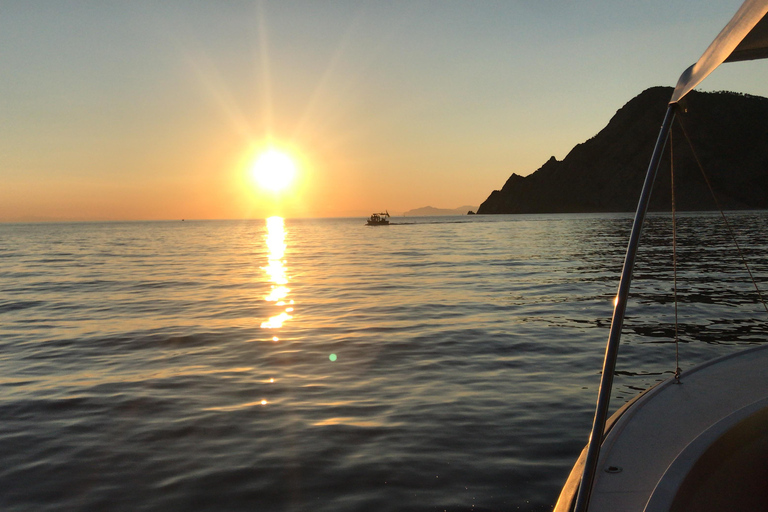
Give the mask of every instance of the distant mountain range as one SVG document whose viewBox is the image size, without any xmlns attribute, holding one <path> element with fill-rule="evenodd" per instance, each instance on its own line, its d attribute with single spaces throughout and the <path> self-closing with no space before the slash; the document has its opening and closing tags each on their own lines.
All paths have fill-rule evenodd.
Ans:
<svg viewBox="0 0 768 512">
<path fill-rule="evenodd" d="M 552 158 L 536 171 L 525 177 L 513 173 L 500 190 L 493 191 L 476 212 L 480 214 L 507 213 L 610 212 L 634 211 L 648 164 L 672 89 L 664 87 L 654 87 L 643 92 L 617 111 L 606 127 L 591 139 L 574 147 L 562 161 Z M 768 98 L 725 92 L 709 93 L 691 92 L 683 102 L 684 113 L 678 115 L 706 172 L 721 206 L 725 209 L 768 209 Z M 674 154 L 675 207 L 680 210 L 713 210 L 716 206 L 679 124 L 675 122 L 671 136 L 671 144 Z M 669 212 L 671 201 L 669 143 L 654 188 L 650 209 Z"/>
<path fill-rule="evenodd" d="M 437 216 L 460 215 L 465 215 L 470 211 L 476 212 L 479 207 L 473 206 L 463 206 L 452 209 L 446 209 L 436 208 L 429 206 L 414 209 L 404 212 L 403 216 Z"/>
</svg>

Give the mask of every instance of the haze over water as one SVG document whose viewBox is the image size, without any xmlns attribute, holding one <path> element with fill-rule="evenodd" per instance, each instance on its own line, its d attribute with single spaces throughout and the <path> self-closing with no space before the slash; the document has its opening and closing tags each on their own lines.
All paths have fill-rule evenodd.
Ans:
<svg viewBox="0 0 768 512">
<path fill-rule="evenodd" d="M 549 510 L 588 435 L 611 311 L 631 221 L 628 215 L 532 215 L 392 219 L 389 227 L 365 227 L 363 219 L 45 224 L 0 224 L 0 454 L 1 510 L 310 510 Z M 717 215 L 688 214 L 679 219 L 679 278 L 682 369 L 766 338 L 765 314 Z M 636 271 L 615 384 L 613 408 L 674 371 L 670 224 L 667 216 L 650 216 Z M 766 288 L 768 213 L 742 212 L 729 214 L 756 278 Z"/>
</svg>

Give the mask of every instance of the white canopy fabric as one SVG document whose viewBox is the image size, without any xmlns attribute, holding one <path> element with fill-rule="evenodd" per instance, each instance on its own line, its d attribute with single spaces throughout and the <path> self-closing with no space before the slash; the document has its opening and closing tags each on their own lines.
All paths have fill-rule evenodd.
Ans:
<svg viewBox="0 0 768 512">
<path fill-rule="evenodd" d="M 672 97 L 669 103 L 676 103 L 701 82 L 723 62 L 768 58 L 768 0 L 746 0 L 731 20 L 710 45 L 696 64 L 690 67 L 681 75 Z"/>
</svg>

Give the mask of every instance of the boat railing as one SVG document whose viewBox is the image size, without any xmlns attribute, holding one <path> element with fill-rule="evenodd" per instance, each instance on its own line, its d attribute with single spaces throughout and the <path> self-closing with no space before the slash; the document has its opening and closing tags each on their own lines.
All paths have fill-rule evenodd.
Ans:
<svg viewBox="0 0 768 512">
<path fill-rule="evenodd" d="M 586 512 L 596 471 L 608 413 L 612 386 L 621 333 L 637 250 L 654 183 L 675 114 L 676 104 L 670 102 L 659 133 L 651 160 L 649 164 L 633 223 L 618 290 L 614 303 L 614 310 L 606 349 L 593 424 L 588 444 L 584 469 L 575 504 L 574 512 Z"/>
</svg>

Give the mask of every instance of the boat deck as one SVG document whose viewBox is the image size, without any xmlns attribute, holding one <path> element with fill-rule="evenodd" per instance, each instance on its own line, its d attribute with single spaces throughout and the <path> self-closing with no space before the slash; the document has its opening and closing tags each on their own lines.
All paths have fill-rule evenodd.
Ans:
<svg viewBox="0 0 768 512">
<path fill-rule="evenodd" d="M 768 468 L 767 458 L 750 456 L 757 447 L 768 448 L 768 354 L 768 346 L 760 346 L 705 363 L 683 374 L 679 385 L 672 378 L 649 390 L 616 419 L 602 446 L 589 509 L 595 511 L 693 510 L 697 509 L 706 495 L 720 496 L 728 490 L 715 490 L 718 472 L 722 475 L 726 466 L 743 473 L 742 478 L 750 476 L 761 479 L 763 488 Z M 704 499 L 703 503 L 717 509 L 712 499 Z"/>
</svg>

